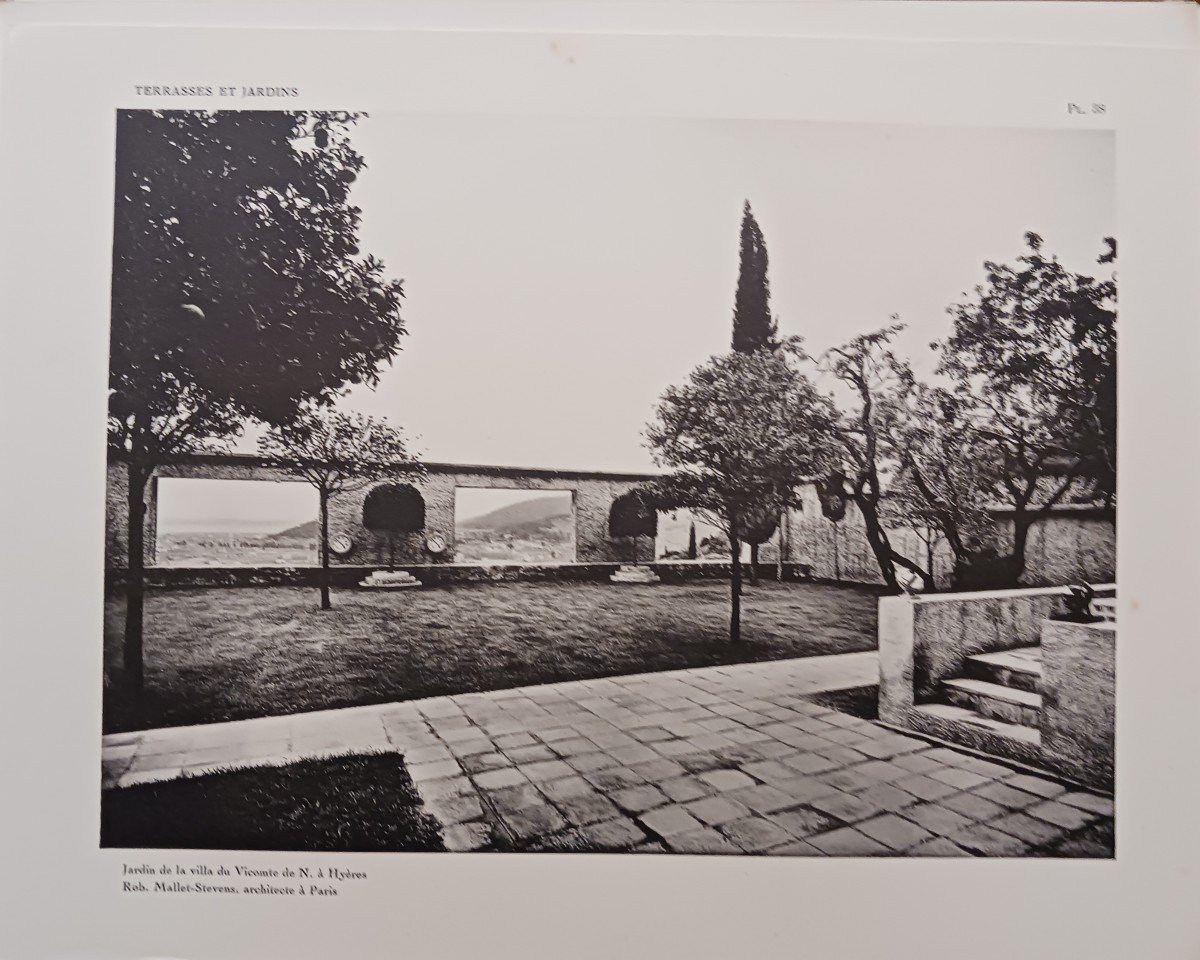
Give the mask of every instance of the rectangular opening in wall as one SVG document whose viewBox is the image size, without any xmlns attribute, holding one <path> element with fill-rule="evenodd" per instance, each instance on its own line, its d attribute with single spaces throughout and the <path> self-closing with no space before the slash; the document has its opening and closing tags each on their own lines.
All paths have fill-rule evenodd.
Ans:
<svg viewBox="0 0 1200 960">
<path fill-rule="evenodd" d="M 655 550 L 656 559 L 669 561 L 728 562 L 730 554 L 727 537 L 723 531 L 697 514 L 686 509 L 659 513 Z M 749 560 L 749 548 L 743 544 L 742 559 Z"/>
<path fill-rule="evenodd" d="M 318 563 L 317 492 L 306 483 L 292 482 L 161 478 L 158 484 L 157 565 L 179 567 L 272 566 L 309 566 Z"/>
<path fill-rule="evenodd" d="M 467 563 L 502 564 L 570 563 L 576 561 L 575 524 L 573 491 L 455 488 L 455 510 L 456 562 Z"/>
</svg>

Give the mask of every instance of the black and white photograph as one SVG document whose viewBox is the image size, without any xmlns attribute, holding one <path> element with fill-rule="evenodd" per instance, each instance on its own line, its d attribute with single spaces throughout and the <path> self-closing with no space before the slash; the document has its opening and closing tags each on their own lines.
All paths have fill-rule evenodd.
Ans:
<svg viewBox="0 0 1200 960">
<path fill-rule="evenodd" d="M 103 558 L 103 727 L 99 846 L 175 850 L 630 854 L 808 857 L 1114 858 L 1118 253 L 1116 139 L 1112 130 L 625 115 L 519 115 L 313 110 L 267 102 L 262 109 L 122 109 L 116 112 Z"/>
</svg>

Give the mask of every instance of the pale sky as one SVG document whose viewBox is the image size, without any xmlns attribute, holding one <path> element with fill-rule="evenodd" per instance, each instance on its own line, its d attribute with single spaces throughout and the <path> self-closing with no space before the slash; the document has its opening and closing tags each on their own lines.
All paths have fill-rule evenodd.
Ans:
<svg viewBox="0 0 1200 960">
<path fill-rule="evenodd" d="M 1116 234 L 1112 133 L 685 119 L 375 115 L 360 122 L 354 137 L 368 164 L 352 195 L 364 212 L 361 249 L 383 258 L 390 274 L 406 281 L 404 348 L 375 391 L 356 388 L 343 402 L 347 408 L 385 417 L 405 430 L 426 460 L 582 469 L 641 470 L 653 467 L 640 435 L 661 392 L 706 358 L 728 349 L 743 199 L 749 198 L 766 237 L 774 310 L 784 334 L 801 334 L 812 354 L 887 323 L 894 312 L 910 327 L 900 344 L 921 372 L 930 368 L 929 342 L 950 332 L 945 308 L 982 279 L 984 259 L 1007 261 L 1021 253 L 1023 233 L 1032 229 L 1073 269 L 1092 271 L 1104 237 Z"/>
<path fill-rule="evenodd" d="M 406 287 L 404 349 L 376 391 L 356 390 L 347 406 L 394 420 L 411 433 L 430 460 L 573 468 L 644 470 L 652 465 L 640 434 L 661 391 L 708 357 L 728 349 L 743 199 L 750 199 L 767 240 L 774 310 L 784 332 L 802 334 L 813 354 L 887 322 L 893 312 L 911 326 L 903 346 L 928 367 L 928 342 L 950 330 L 945 308 L 982 279 L 982 262 L 1018 256 L 1026 230 L 1034 230 L 1072 267 L 1088 271 L 1114 228 L 1113 138 L 1109 132 L 1002 130 L 783 122 L 535 117 L 420 117 L 377 115 L 363 121 L 355 138 L 369 165 L 354 193 L 364 212 L 362 249 L 379 255 Z"/>
</svg>

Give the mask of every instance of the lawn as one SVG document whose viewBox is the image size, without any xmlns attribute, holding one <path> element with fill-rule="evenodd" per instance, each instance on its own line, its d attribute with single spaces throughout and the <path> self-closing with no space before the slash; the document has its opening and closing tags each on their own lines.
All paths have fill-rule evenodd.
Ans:
<svg viewBox="0 0 1200 960">
<path fill-rule="evenodd" d="M 285 767 L 256 768 L 104 791 L 101 803 L 101 847 L 310 851 L 443 851 L 438 821 L 426 814 L 401 758 L 395 754 L 302 761 Z M 227 883 L 238 878 L 225 878 L 213 882 Z"/>
<path fill-rule="evenodd" d="M 730 663 L 771 660 L 874 649 L 876 645 L 876 591 L 828 585 L 765 582 L 746 591 L 743 614 L 743 643 L 733 647 L 727 639 L 728 583 L 717 581 L 648 586 L 599 583 L 516 583 L 459 585 L 400 592 L 334 591 L 334 610 L 321 613 L 316 590 L 288 587 L 154 591 L 147 596 L 145 631 L 146 697 L 140 716 L 118 697 L 123 604 L 114 598 L 105 609 L 106 731 L 200 723 L 519 686 L 529 684 Z"/>
</svg>

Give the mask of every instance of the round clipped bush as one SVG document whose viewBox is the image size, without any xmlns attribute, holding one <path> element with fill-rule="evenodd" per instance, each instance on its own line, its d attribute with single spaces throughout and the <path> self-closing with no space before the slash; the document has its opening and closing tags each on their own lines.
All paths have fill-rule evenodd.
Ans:
<svg viewBox="0 0 1200 960">
<path fill-rule="evenodd" d="M 420 492 L 410 484 L 388 483 L 373 488 L 364 499 L 362 522 L 367 529 L 387 536 L 389 548 L 389 570 L 395 566 L 395 536 L 419 532 L 425 528 L 425 502 Z"/>
<path fill-rule="evenodd" d="M 839 470 L 832 470 L 824 484 L 818 487 L 823 515 L 828 519 L 836 523 L 842 520 L 845 516 L 848 504 L 848 499 L 844 491 L 844 487 L 846 480 L 845 474 Z"/>
<path fill-rule="evenodd" d="M 656 537 L 658 530 L 658 516 L 656 504 L 650 494 L 646 491 L 635 488 L 615 498 L 611 506 L 609 516 L 609 535 L 619 539 L 632 538 L 634 546 L 634 563 L 638 562 L 638 546 L 641 536 Z"/>
</svg>

